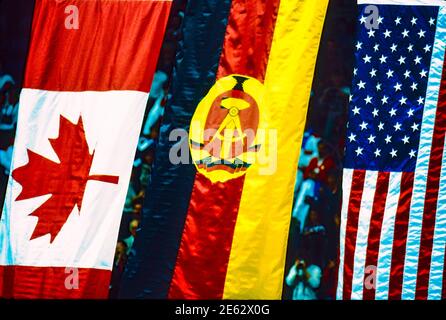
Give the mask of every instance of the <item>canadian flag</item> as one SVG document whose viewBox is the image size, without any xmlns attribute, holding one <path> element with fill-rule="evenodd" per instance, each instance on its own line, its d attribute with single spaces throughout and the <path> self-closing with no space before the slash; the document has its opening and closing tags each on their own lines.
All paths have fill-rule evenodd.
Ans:
<svg viewBox="0 0 446 320">
<path fill-rule="evenodd" d="M 30 46 L 23 89 L 21 94 L 18 124 L 10 177 L 0 225 L 0 297 L 27 298 L 107 298 L 108 289 L 118 231 L 142 120 L 172 1 L 146 0 L 36 0 Z"/>
</svg>

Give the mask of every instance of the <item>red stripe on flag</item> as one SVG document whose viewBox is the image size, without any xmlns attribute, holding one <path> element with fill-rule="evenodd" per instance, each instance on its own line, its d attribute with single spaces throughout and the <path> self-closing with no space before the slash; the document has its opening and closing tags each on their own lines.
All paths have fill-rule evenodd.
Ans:
<svg viewBox="0 0 446 320">
<path fill-rule="evenodd" d="M 160 50 L 171 4 L 170 1 L 89 1 L 80 0 L 64 1 L 42 0 L 36 2 L 32 31 L 32 36 L 25 76 L 24 87 L 29 88 L 56 91 L 81 91 L 134 90 L 149 92 Z M 74 6 L 78 9 L 79 29 L 68 29 L 66 23 L 72 21 L 65 11 L 68 6 Z M 143 46 L 142 43 L 151 43 Z"/>
<path fill-rule="evenodd" d="M 414 172 L 403 172 L 401 180 L 399 201 L 395 219 L 394 237 L 393 241 L 392 256 L 391 269 L 389 283 L 389 299 L 394 300 L 401 300 L 405 256 L 406 252 L 406 246 L 408 229 L 409 215 L 413 189 L 414 179 Z"/>
<path fill-rule="evenodd" d="M 237 218 L 238 208 L 243 186 L 244 178 L 241 177 L 231 181 L 231 188 L 228 188 L 226 183 L 213 183 L 202 175 L 197 174 L 192 192 L 193 196 L 190 203 L 174 274 L 169 291 L 169 299 L 217 299 L 222 298 L 228 260 L 232 242 L 232 237 Z"/>
<path fill-rule="evenodd" d="M 385 208 L 386 200 L 388 192 L 390 176 L 390 172 L 379 172 L 377 182 L 374 199 L 370 224 L 368 238 L 366 261 L 365 267 L 370 266 L 377 267 L 378 257 L 380 245 L 381 232 Z M 363 300 L 375 300 L 375 286 L 372 285 L 370 288 L 365 287 L 368 281 L 367 277 L 372 276 L 367 272 L 364 277 Z"/>
<path fill-rule="evenodd" d="M 437 210 L 437 205 L 439 190 L 441 171 L 443 160 L 443 156 L 446 128 L 446 69 L 444 67 L 438 103 L 432 140 L 432 147 L 430 157 L 428 174 L 427 179 L 425 201 L 423 217 L 418 266 L 416 296 L 416 300 L 426 300 L 428 296 L 429 278 L 434 234 Z"/>
<path fill-rule="evenodd" d="M 343 298 L 345 300 L 349 300 L 351 299 L 354 262 L 354 257 L 357 239 L 358 221 L 364 186 L 365 176 L 365 170 L 354 170 L 352 180 L 352 184 L 348 206 L 344 253 Z"/>
<path fill-rule="evenodd" d="M 107 270 L 80 268 L 50 267 L 12 266 L 0 266 L 0 297 L 20 299 L 34 299 L 38 297 L 41 299 L 104 299 L 108 298 L 108 294 L 111 271 Z"/>
<path fill-rule="evenodd" d="M 213 184 L 203 176 L 197 173 L 192 193 L 188 213 L 177 260 L 169 292 L 169 298 L 178 299 L 222 299 L 228 263 L 244 180 L 244 176 L 224 183 Z M 253 77 L 263 82 L 265 75 L 276 20 L 279 1 L 233 0 L 217 75 L 217 79 L 233 74 L 240 74 Z"/>
<path fill-rule="evenodd" d="M 263 82 L 266 72 L 273 35 L 280 0 L 262 1 L 247 0 L 243 1 L 238 0 L 234 0 L 231 7 L 231 11 L 226 32 L 219 68 L 217 74 L 217 79 L 224 77 L 231 74 L 241 74 L 255 78 Z"/>
</svg>

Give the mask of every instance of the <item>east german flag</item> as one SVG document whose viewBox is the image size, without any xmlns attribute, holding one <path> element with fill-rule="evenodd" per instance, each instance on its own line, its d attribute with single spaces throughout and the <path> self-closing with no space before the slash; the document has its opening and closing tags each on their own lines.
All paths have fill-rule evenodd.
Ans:
<svg viewBox="0 0 446 320">
<path fill-rule="evenodd" d="M 0 297 L 17 298 L 107 298 L 118 231 L 143 116 L 171 5 L 171 1 L 133 0 L 36 0 L 31 39 L 23 90 L 20 97 L 20 106 L 12 166 L 0 227 Z"/>
<path fill-rule="evenodd" d="M 171 91 L 172 99 L 168 104 L 158 146 L 152 182 L 147 191 L 143 213 L 142 230 L 137 236 L 135 244 L 136 256 L 129 261 L 120 296 L 128 298 L 219 299 L 281 299 L 287 241 L 297 165 L 318 48 L 328 1 L 298 0 L 189 0 L 182 27 L 183 40 L 179 49 Z"/>
</svg>

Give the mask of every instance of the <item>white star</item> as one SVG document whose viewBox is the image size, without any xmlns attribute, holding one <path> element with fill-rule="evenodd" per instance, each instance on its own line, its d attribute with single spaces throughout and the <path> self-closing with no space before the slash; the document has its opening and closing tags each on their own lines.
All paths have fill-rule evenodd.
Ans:
<svg viewBox="0 0 446 320">
<path fill-rule="evenodd" d="M 416 154 L 415 150 L 411 150 L 409 154 L 410 158 L 412 158 L 416 156 Z"/>
<path fill-rule="evenodd" d="M 368 138 L 369 144 L 374 143 L 375 143 L 375 139 L 376 137 L 371 134 Z"/>
<path fill-rule="evenodd" d="M 418 56 L 416 56 L 415 60 L 414 58 L 415 65 L 422 63 L 421 62 L 421 60 L 422 58 Z"/>
<path fill-rule="evenodd" d="M 431 46 L 427 44 L 426 45 L 423 49 L 425 52 L 426 53 L 431 51 Z"/>
<path fill-rule="evenodd" d="M 366 83 L 361 80 L 357 85 L 359 89 L 365 89 L 365 87 Z"/>
<path fill-rule="evenodd" d="M 414 82 L 413 83 L 411 86 L 411 87 L 413 91 L 417 90 L 417 88 L 418 84 Z"/>
<path fill-rule="evenodd" d="M 409 37 L 409 31 L 405 29 L 402 33 L 403 38 L 408 37 Z"/>
<path fill-rule="evenodd" d="M 381 156 L 381 149 L 379 149 L 377 148 L 374 153 L 375 155 L 375 157 L 377 157 Z"/>
<path fill-rule="evenodd" d="M 369 74 L 370 74 L 371 78 L 375 77 L 377 74 L 377 70 L 376 69 L 372 69 Z"/>
<path fill-rule="evenodd" d="M 387 73 L 386 74 L 388 78 L 388 79 L 392 77 L 393 77 L 394 71 L 389 69 Z"/>
<path fill-rule="evenodd" d="M 404 74 L 405 78 L 408 79 L 406 78 L 410 77 L 411 71 L 407 70 L 406 71 Z"/>
<path fill-rule="evenodd" d="M 363 121 L 360 125 L 361 131 L 365 130 L 366 128 L 367 130 L 368 124 L 367 123 Z"/>
<path fill-rule="evenodd" d="M 356 106 L 355 106 L 352 111 L 354 114 L 355 115 L 359 115 L 360 113 L 360 108 L 359 108 Z"/>
<path fill-rule="evenodd" d="M 400 56 L 399 60 L 398 60 L 400 64 L 400 65 L 405 64 L 406 57 Z"/>
<path fill-rule="evenodd" d="M 357 51 L 358 50 L 362 49 L 362 42 L 357 42 L 356 47 Z"/>
<path fill-rule="evenodd" d="M 376 88 L 377 91 L 379 91 L 383 88 L 380 87 L 382 86 L 381 83 L 377 83 Z"/>
<path fill-rule="evenodd" d="M 367 21 L 366 17 L 362 16 L 361 15 L 360 22 L 361 24 L 365 24 Z"/>
<path fill-rule="evenodd" d="M 414 115 L 414 111 L 411 107 L 411 109 L 409 109 L 408 113 L 407 111 L 408 117 L 410 117 Z"/>
<path fill-rule="evenodd" d="M 396 109 L 392 108 L 389 112 L 389 113 L 391 117 L 396 116 Z"/>
<path fill-rule="evenodd" d="M 350 142 L 356 141 L 356 135 L 352 133 L 351 133 L 349 137 L 347 138 L 351 141 Z"/>
<path fill-rule="evenodd" d="M 397 25 L 401 24 L 401 18 L 399 17 L 398 16 L 395 20 L 395 24 Z"/>
<path fill-rule="evenodd" d="M 397 122 L 394 126 L 395 130 L 396 131 L 400 131 L 401 129 L 401 124 Z"/>
<path fill-rule="evenodd" d="M 419 124 L 415 123 L 411 126 L 411 127 L 413 131 L 414 132 L 418 130 L 419 130 Z"/>
<path fill-rule="evenodd" d="M 403 96 L 399 101 L 401 105 L 405 105 L 407 101 L 407 98 Z"/>
<path fill-rule="evenodd" d="M 391 142 L 392 137 L 388 135 L 387 135 L 385 139 L 386 144 L 392 143 Z"/>
<path fill-rule="evenodd" d="M 370 29 L 368 33 L 369 38 L 376 36 L 375 35 L 375 31 L 372 29 Z"/>
<path fill-rule="evenodd" d="M 364 99 L 364 100 L 366 104 L 372 103 L 372 97 L 368 96 Z"/>
<path fill-rule="evenodd" d="M 373 48 L 375 52 L 379 51 L 379 44 L 376 43 Z"/>
<path fill-rule="evenodd" d="M 424 103 L 424 99 L 421 97 L 419 97 L 419 99 L 417 101 L 419 105 L 423 105 Z"/>
<path fill-rule="evenodd" d="M 414 45 L 410 44 L 407 49 L 410 53 L 411 52 L 413 51 L 413 46 Z"/>
<path fill-rule="evenodd" d="M 378 25 L 383 23 L 384 18 L 380 16 L 379 16 L 377 20 Z"/>
<path fill-rule="evenodd" d="M 434 18 L 430 18 L 429 23 L 432 27 L 435 23 L 435 19 Z"/>
<path fill-rule="evenodd" d="M 393 158 L 397 156 L 397 151 L 396 150 L 392 148 L 392 151 L 389 153 L 392 157 Z"/>
<path fill-rule="evenodd" d="M 401 90 L 402 85 L 400 83 L 396 83 L 396 85 L 394 87 L 396 92 Z"/>
<path fill-rule="evenodd" d="M 397 49 L 397 45 L 393 43 L 390 49 L 391 49 L 392 52 L 395 52 Z"/>
<path fill-rule="evenodd" d="M 370 63 L 371 62 L 371 58 L 373 57 L 366 55 L 367 56 L 363 57 L 364 63 Z"/>
<path fill-rule="evenodd" d="M 387 28 L 386 30 L 383 34 L 385 38 L 391 37 L 391 35 L 392 31 L 389 31 Z"/>
<path fill-rule="evenodd" d="M 355 67 L 353 71 L 354 76 L 356 76 L 358 71 L 357 67 L 356 69 Z"/>
<path fill-rule="evenodd" d="M 411 21 L 411 24 L 414 25 L 417 23 L 417 18 L 413 17 Z"/>
<path fill-rule="evenodd" d="M 409 142 L 409 137 L 405 135 L 402 139 L 402 140 L 404 144 L 408 144 Z"/>
<path fill-rule="evenodd" d="M 419 38 L 421 38 L 425 37 L 425 34 L 426 32 L 420 29 L 419 34 L 418 32 Z"/>
<path fill-rule="evenodd" d="M 385 130 L 384 129 L 384 123 L 380 122 L 378 126 L 379 131 Z"/>
<path fill-rule="evenodd" d="M 420 73 L 421 78 L 427 77 L 427 71 L 426 71 L 423 69 Z"/>
<path fill-rule="evenodd" d="M 383 55 L 379 58 L 381 64 L 388 62 L 387 61 L 387 57 Z"/>
<path fill-rule="evenodd" d="M 382 99 L 381 100 L 383 105 L 388 103 L 388 99 L 390 98 L 384 95 Z"/>
<path fill-rule="evenodd" d="M 358 147 L 355 151 L 357 155 L 357 156 L 362 155 L 363 149 L 364 148 Z"/>
<path fill-rule="evenodd" d="M 353 94 L 350 94 L 349 97 L 349 101 L 350 103 L 353 99 Z"/>
<path fill-rule="evenodd" d="M 373 112 L 372 113 L 373 117 L 377 117 L 379 113 L 378 109 L 374 108 Z"/>
</svg>

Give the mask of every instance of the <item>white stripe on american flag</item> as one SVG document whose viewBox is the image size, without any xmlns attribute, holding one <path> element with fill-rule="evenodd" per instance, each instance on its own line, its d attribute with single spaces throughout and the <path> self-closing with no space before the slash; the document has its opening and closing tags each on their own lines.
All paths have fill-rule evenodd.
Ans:
<svg viewBox="0 0 446 320">
<path fill-rule="evenodd" d="M 439 187 L 439 191 L 437 203 L 437 209 L 435 229 L 433 241 L 432 256 L 429 282 L 428 299 L 431 300 L 440 300 L 442 297 L 443 275 L 446 240 L 446 169 L 444 165 L 442 167 Z M 446 156 L 446 145 L 443 150 L 443 154 L 442 158 L 444 163 Z"/>
<path fill-rule="evenodd" d="M 353 169 L 343 169 L 343 196 L 341 216 L 340 237 L 340 256 L 338 276 L 337 295 L 337 300 L 343 300 L 343 286 L 344 264 L 345 242 L 346 229 L 348 212 L 349 202 L 350 193 L 352 184 Z"/>
<path fill-rule="evenodd" d="M 379 251 L 376 278 L 376 289 L 375 300 L 384 300 L 388 299 L 389 283 L 392 254 L 394 231 L 396 212 L 397 212 L 400 193 L 400 187 L 402 174 L 399 172 L 391 172 L 390 175 L 388 192 L 386 201 L 381 234 Z"/>
<path fill-rule="evenodd" d="M 403 280 L 402 299 L 406 299 L 411 300 L 415 299 L 416 284 L 418 267 L 418 261 L 424 205 L 428 172 L 435 118 L 442 75 L 442 69 L 444 60 L 446 31 L 446 7 L 440 7 L 437 22 L 437 26 L 430 70 L 422 123 L 420 139 L 420 143 L 415 173 L 413 192 L 409 218 L 409 222 Z"/>
<path fill-rule="evenodd" d="M 372 213 L 377 180 L 378 176 L 378 171 L 366 171 L 363 192 L 359 214 L 358 229 L 354 259 L 354 267 L 351 299 L 362 299 L 363 295 L 363 285 L 366 256 L 367 256 L 367 249 L 370 221 Z"/>
</svg>

